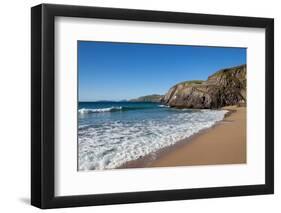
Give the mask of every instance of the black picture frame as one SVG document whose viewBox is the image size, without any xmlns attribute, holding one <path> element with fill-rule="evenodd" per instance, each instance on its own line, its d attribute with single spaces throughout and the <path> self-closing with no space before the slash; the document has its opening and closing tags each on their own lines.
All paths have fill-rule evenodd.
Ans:
<svg viewBox="0 0 281 213">
<path fill-rule="evenodd" d="M 96 7 L 55 5 L 51 4 L 42 4 L 31 8 L 31 204 L 42 209 L 51 208 L 70 207 L 128 203 L 149 202 L 190 199 L 207 198 L 269 194 L 274 193 L 274 20 L 269 18 L 264 18 L 233 16 L 200 14 L 156 11 L 123 9 L 119 9 Z M 57 16 L 109 19 L 154 22 L 191 24 L 244 27 L 259 28 L 264 28 L 266 33 L 265 64 L 266 105 L 265 152 L 265 184 L 257 185 L 235 186 L 231 186 L 207 188 L 185 189 L 122 193 L 102 194 L 63 196 L 56 197 L 54 194 L 55 184 L 54 156 L 55 108 L 54 62 L 55 57 L 54 50 L 54 21 Z"/>
</svg>

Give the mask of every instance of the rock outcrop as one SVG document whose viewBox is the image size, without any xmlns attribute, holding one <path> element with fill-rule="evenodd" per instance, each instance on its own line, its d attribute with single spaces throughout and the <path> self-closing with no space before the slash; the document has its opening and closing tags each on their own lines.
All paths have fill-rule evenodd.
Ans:
<svg viewBox="0 0 281 213">
<path fill-rule="evenodd" d="M 177 84 L 171 88 L 161 100 L 164 103 L 171 107 L 184 108 L 211 109 L 219 108 L 224 106 L 240 104 L 246 104 L 246 65 L 239 66 L 221 70 L 208 77 L 207 81 L 188 81 Z"/>
<path fill-rule="evenodd" d="M 161 102 L 161 100 L 162 100 L 164 96 L 163 95 L 153 94 L 154 95 L 149 95 L 140 97 L 135 99 L 132 99 L 129 101 L 134 102 Z"/>
</svg>

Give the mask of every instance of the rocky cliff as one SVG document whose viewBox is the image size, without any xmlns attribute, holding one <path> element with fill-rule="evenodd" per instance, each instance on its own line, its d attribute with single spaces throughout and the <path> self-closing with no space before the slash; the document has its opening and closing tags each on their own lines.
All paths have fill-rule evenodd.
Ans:
<svg viewBox="0 0 281 213">
<path fill-rule="evenodd" d="M 133 102 L 161 102 L 162 98 L 164 97 L 163 95 L 153 94 L 154 95 L 149 95 L 140 97 L 135 99 L 131 99 L 130 101 Z"/>
<path fill-rule="evenodd" d="M 188 81 L 177 84 L 172 87 L 165 95 L 161 100 L 164 103 L 172 107 L 183 108 L 187 108 L 210 109 L 219 108 L 224 106 L 233 105 L 244 103 L 246 104 L 246 65 L 243 65 L 235 67 L 229 68 L 217 71 L 213 75 L 209 76 L 206 81 Z"/>
</svg>

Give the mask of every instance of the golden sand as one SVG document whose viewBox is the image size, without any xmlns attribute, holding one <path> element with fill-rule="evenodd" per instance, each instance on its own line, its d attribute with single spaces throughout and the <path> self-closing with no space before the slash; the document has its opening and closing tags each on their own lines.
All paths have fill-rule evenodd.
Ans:
<svg viewBox="0 0 281 213">
<path fill-rule="evenodd" d="M 191 139 L 186 139 L 187 141 L 175 149 L 172 149 L 159 157 L 159 158 L 149 163 L 144 167 L 160 167 L 177 166 L 200 165 L 225 164 L 231 164 L 246 163 L 246 107 L 241 107 L 232 106 L 223 108 L 232 111 L 229 116 L 226 116 L 223 120 L 213 127 L 195 136 Z"/>
</svg>

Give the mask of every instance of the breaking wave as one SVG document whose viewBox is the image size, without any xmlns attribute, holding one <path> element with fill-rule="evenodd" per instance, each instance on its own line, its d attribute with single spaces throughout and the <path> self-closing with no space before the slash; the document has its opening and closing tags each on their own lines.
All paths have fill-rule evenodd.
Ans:
<svg viewBox="0 0 281 213">
<path fill-rule="evenodd" d="M 113 107 L 99 108 L 82 108 L 78 110 L 79 114 L 85 114 L 96 113 L 113 112 L 123 111 L 136 110 L 141 110 L 150 109 L 154 107 L 149 107 L 131 106 L 111 106 Z M 159 108 L 168 108 L 168 106 L 164 105 L 158 105 Z"/>
<path fill-rule="evenodd" d="M 199 110 L 190 112 L 182 111 L 176 111 L 168 109 L 158 114 L 154 112 L 138 120 L 124 120 L 122 116 L 115 120 L 110 120 L 104 123 L 92 125 L 80 126 L 78 130 L 78 155 L 79 159 L 78 163 L 78 167 L 80 171 L 92 170 L 111 169 L 118 167 L 129 161 L 137 159 L 144 156 L 155 152 L 160 149 L 173 145 L 179 141 L 199 132 L 199 131 L 213 126 L 216 122 L 221 121 L 224 117 L 226 110 Z M 98 109 L 90 109 L 94 112 L 97 112 L 115 110 L 124 110 L 123 108 L 109 107 L 111 108 Z M 144 115 L 150 112 L 144 111 Z"/>
</svg>

